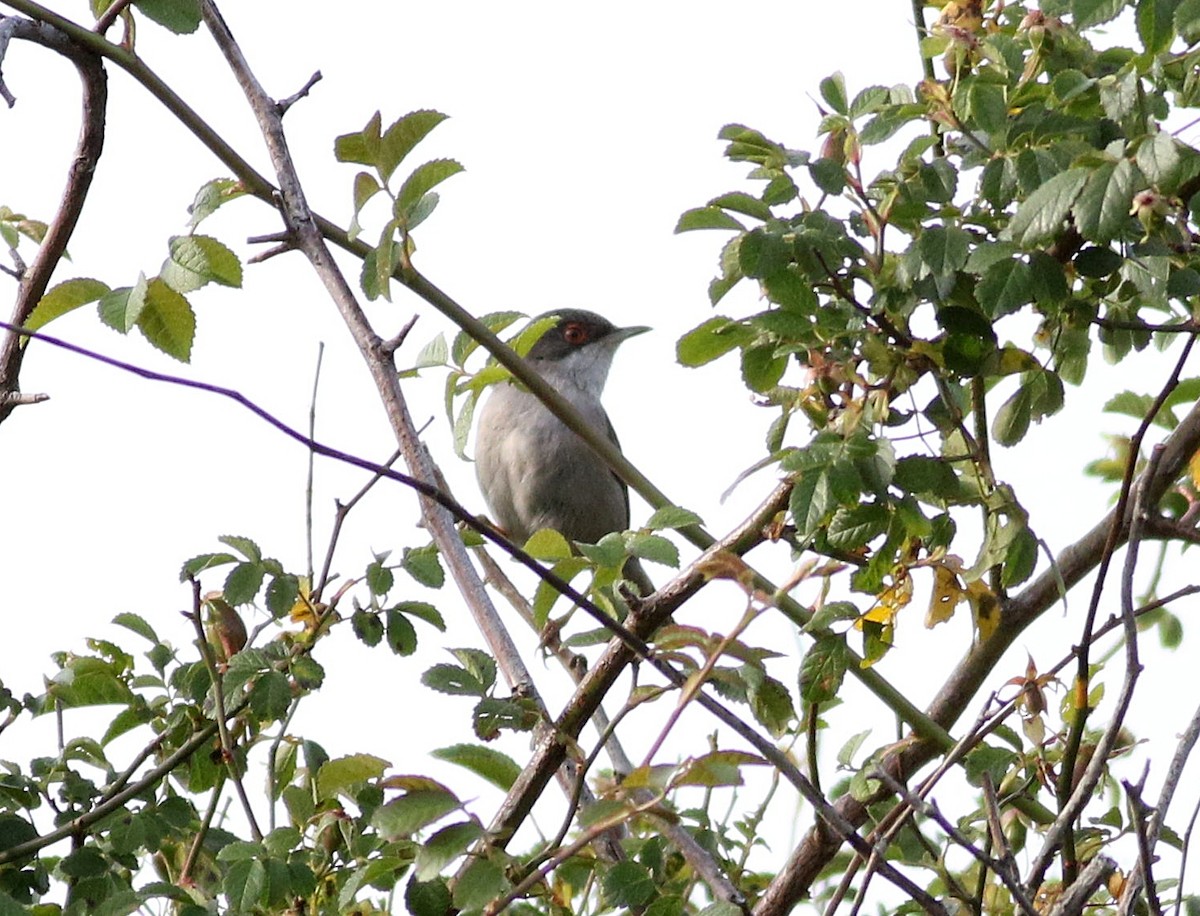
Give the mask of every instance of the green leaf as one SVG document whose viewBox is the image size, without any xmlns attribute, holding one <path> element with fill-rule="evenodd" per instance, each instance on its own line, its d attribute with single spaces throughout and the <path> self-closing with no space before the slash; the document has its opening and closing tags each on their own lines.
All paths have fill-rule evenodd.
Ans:
<svg viewBox="0 0 1200 916">
<path fill-rule="evenodd" d="M 366 575 L 366 582 L 372 594 L 377 596 L 386 595 L 394 585 L 394 576 L 391 570 L 377 559 L 367 566 Z"/>
<path fill-rule="evenodd" d="M 415 879 L 432 879 L 446 866 L 466 853 L 471 846 L 484 834 L 483 829 L 477 821 L 469 820 L 449 825 L 439 830 L 422 845 L 417 854 Z M 444 916 L 444 912 L 438 916 Z"/>
<path fill-rule="evenodd" d="M 30 330 L 35 330 L 81 306 L 100 299 L 111 291 L 103 281 L 85 278 L 78 278 L 61 282 L 46 292 L 26 321 L 24 326 Z"/>
<path fill-rule="evenodd" d="M 945 498 L 953 497 L 958 491 L 957 478 L 949 464 L 942 460 L 919 455 L 901 458 L 896 463 L 894 482 L 901 490 L 921 496 L 927 495 Z"/>
<path fill-rule="evenodd" d="M 427 162 L 417 167 L 404 182 L 397 196 L 394 212 L 397 218 L 407 218 L 407 223 L 413 223 L 413 209 L 430 190 L 448 178 L 462 171 L 464 167 L 456 161 L 448 159 L 440 159 Z"/>
<path fill-rule="evenodd" d="M 751 330 L 740 323 L 724 317 L 714 317 L 688 332 L 678 341 L 676 354 L 678 362 L 683 366 L 696 367 L 703 365 L 749 342 L 755 336 Z"/>
<path fill-rule="evenodd" d="M 425 789 L 410 792 L 379 807 L 371 818 L 372 823 L 389 839 L 398 839 L 410 836 L 422 828 L 439 820 L 446 815 L 460 807 L 460 802 L 451 792 L 439 789 Z"/>
<path fill-rule="evenodd" d="M 822 97 L 826 102 L 836 113 L 845 115 L 849 114 L 849 106 L 847 98 L 845 79 L 842 73 L 836 72 L 820 81 L 820 92 Z"/>
<path fill-rule="evenodd" d="M 841 635 L 829 634 L 818 639 L 805 655 L 800 667 L 799 682 L 801 698 L 806 703 L 824 703 L 837 697 L 851 656 L 844 639 Z"/>
<path fill-rule="evenodd" d="M 388 646 L 395 654 L 405 657 L 412 655 L 416 650 L 418 643 L 415 629 L 407 616 L 392 608 L 386 615 L 386 634 Z"/>
<path fill-rule="evenodd" d="M 353 630 L 357 638 L 369 647 L 374 647 L 382 641 L 384 634 L 384 625 L 378 615 L 359 608 L 353 614 L 351 620 Z"/>
<path fill-rule="evenodd" d="M 292 695 L 287 678 L 279 671 L 268 671 L 258 677 L 251 688 L 250 697 L 251 708 L 260 722 L 282 721 L 291 707 Z"/>
<path fill-rule="evenodd" d="M 228 900 L 231 909 L 236 912 L 253 912 L 265 901 L 267 879 L 264 864 L 257 859 L 243 859 L 232 864 L 226 872 L 222 884 L 222 889 Z"/>
<path fill-rule="evenodd" d="M 998 409 L 993 422 L 992 435 L 999 444 L 1010 447 L 1023 439 L 1028 430 L 1032 415 L 1031 407 L 1032 395 L 1026 385 L 1021 385 L 1013 395 Z"/>
<path fill-rule="evenodd" d="M 381 758 L 367 754 L 356 754 L 338 758 L 324 763 L 318 770 L 316 783 L 317 795 L 320 800 L 333 800 L 342 794 L 364 783 L 379 779 L 390 766 L 389 762 Z"/>
<path fill-rule="evenodd" d="M 197 30 L 201 21 L 200 0 L 134 0 L 134 5 L 149 18 L 177 34 L 190 34 Z"/>
<path fill-rule="evenodd" d="M 405 548 L 401 562 L 401 568 L 420 584 L 433 589 L 441 588 L 445 582 L 445 572 L 442 566 L 439 553 L 435 545 L 430 544 L 424 547 L 412 548 Z"/>
<path fill-rule="evenodd" d="M 212 179 L 201 186 L 188 210 L 190 217 L 187 225 L 193 229 L 223 205 L 248 193 L 239 180 L 228 178 Z"/>
<path fill-rule="evenodd" d="M 977 285 L 976 294 L 980 305 L 993 320 L 1015 312 L 1033 300 L 1032 272 L 1029 265 L 1021 260 L 1001 260 L 989 267 Z"/>
<path fill-rule="evenodd" d="M 775 738 L 781 738 L 788 730 L 792 722 L 796 717 L 794 705 L 788 689 L 779 681 L 766 675 L 748 680 L 750 705 L 756 720 Z"/>
<path fill-rule="evenodd" d="M 1074 20 L 1074 28 L 1081 31 L 1109 21 L 1116 17 L 1126 7 L 1126 0 L 1071 0 L 1071 9 Z"/>
<path fill-rule="evenodd" d="M 1052 238 L 1062 231 L 1064 223 L 1073 204 L 1091 175 L 1091 169 L 1077 168 L 1069 169 L 1054 176 L 1035 189 L 1019 206 L 1003 236 L 1025 247 L 1033 247 Z"/>
<path fill-rule="evenodd" d="M 376 166 L 378 158 L 381 139 L 381 115 L 378 111 L 373 114 L 362 131 L 341 135 L 335 138 L 334 148 L 335 158 L 339 161 Z"/>
<path fill-rule="evenodd" d="M 849 508 L 841 508 L 835 513 L 828 526 L 827 535 L 830 545 L 841 550 L 854 550 L 863 547 L 887 530 L 891 516 L 884 506 L 876 504 L 866 504 Z"/>
<path fill-rule="evenodd" d="M 779 383 L 787 367 L 788 355 L 777 353 L 774 344 L 747 346 L 742 353 L 742 378 L 747 387 L 756 392 L 767 393 Z"/>
<path fill-rule="evenodd" d="M 140 616 L 130 612 L 123 612 L 116 615 L 113 619 L 113 623 L 139 635 L 154 644 L 159 644 L 160 640 L 151 625 Z"/>
<path fill-rule="evenodd" d="M 1188 45 L 1193 45 L 1200 40 L 1200 0 L 1182 0 L 1175 10 L 1174 21 L 1175 29 Z"/>
<path fill-rule="evenodd" d="M 185 562 L 180 570 L 180 581 L 184 582 L 199 575 L 206 570 L 237 562 L 237 558 L 227 553 L 210 553 L 196 556 Z"/>
<path fill-rule="evenodd" d="M 653 529 L 679 529 L 693 525 L 703 525 L 703 521 L 700 516 L 690 510 L 675 506 L 665 506 L 655 511 L 645 523 L 645 527 Z"/>
<path fill-rule="evenodd" d="M 524 546 L 526 551 L 536 559 L 548 562 L 552 562 L 572 556 L 574 551 L 571 545 L 561 533 L 552 529 L 540 529 L 532 534 Z"/>
<path fill-rule="evenodd" d="M 118 666 L 99 658 L 81 656 L 68 659 L 61 670 L 54 676 L 48 687 L 48 693 L 60 701 L 65 707 L 77 707 L 114 704 L 126 705 L 132 702 L 134 695 L 121 677 Z"/>
<path fill-rule="evenodd" d="M 628 860 L 614 864 L 603 877 L 602 885 L 605 901 L 613 907 L 639 908 L 649 903 L 657 893 L 657 887 L 652 875 L 646 867 L 637 862 Z"/>
<path fill-rule="evenodd" d="M 521 771 L 520 766 L 507 755 L 493 749 L 471 744 L 457 744 L 433 751 L 431 756 L 465 768 L 503 791 L 507 792 L 515 782 Z"/>
<path fill-rule="evenodd" d="M 720 208 L 712 206 L 706 206 L 687 210 L 681 215 L 674 229 L 675 233 L 681 233 L 689 231 L 717 229 L 722 230 L 744 231 L 745 228 L 743 224 Z"/>
<path fill-rule="evenodd" d="M 968 232 L 956 227 L 934 226 L 922 233 L 916 243 L 922 261 L 935 276 L 952 275 L 966 264 L 971 242 Z"/>
<path fill-rule="evenodd" d="M 764 221 L 772 218 L 770 207 L 760 199 L 744 192 L 736 191 L 721 195 L 708 202 L 708 206 L 729 210 Z"/>
<path fill-rule="evenodd" d="M 407 912 L 415 916 L 445 916 L 452 910 L 452 896 L 445 879 L 438 878 L 426 882 L 418 881 L 415 876 L 405 888 L 404 901 Z"/>
<path fill-rule="evenodd" d="M 1174 15 L 1180 0 L 1138 0 L 1135 17 L 1138 34 L 1142 41 L 1147 54 L 1156 55 L 1168 49 L 1174 37 Z"/>
<path fill-rule="evenodd" d="M 385 183 L 389 180 L 396 168 L 424 137 L 448 117 L 444 114 L 431 110 L 418 110 L 405 115 L 388 127 L 381 136 L 378 158 L 375 162 Z"/>
<path fill-rule="evenodd" d="M 640 533 L 633 536 L 628 543 L 629 552 L 634 556 L 677 569 L 680 562 L 679 552 L 677 546 L 666 538 L 659 535 L 646 533 Z"/>
<path fill-rule="evenodd" d="M 261 550 L 255 541 L 247 537 L 232 535 L 224 535 L 217 538 L 220 542 L 236 551 L 249 561 L 256 563 L 262 562 L 263 558 Z"/>
<path fill-rule="evenodd" d="M 238 289 L 242 284 L 242 266 L 236 255 L 217 239 L 201 235 L 173 236 L 169 243 L 169 256 L 160 270 L 159 277 L 172 289 L 180 293 L 186 293 L 199 288 L 210 282 Z"/>
<path fill-rule="evenodd" d="M 189 362 L 196 326 L 195 315 L 187 299 L 158 278 L 153 278 L 147 285 L 144 298 L 136 320 L 138 328 L 149 342 L 159 350 L 182 362 Z"/>
<path fill-rule="evenodd" d="M 258 593 L 264 580 L 264 570 L 259 563 L 243 562 L 236 565 L 226 578 L 223 589 L 224 597 L 230 604 L 237 606 L 251 603 Z"/>
<path fill-rule="evenodd" d="M 460 666 L 442 663 L 433 666 L 424 672 L 421 677 L 422 683 L 434 690 L 451 695 L 486 696 L 487 689 L 480 679 Z"/>
<path fill-rule="evenodd" d="M 1116 162 L 1103 164 L 1092 173 L 1074 206 L 1076 228 L 1084 238 L 1094 242 L 1105 243 L 1117 236 L 1129 220 L 1130 206 L 1135 192 L 1143 179 L 1137 167 L 1127 159 L 1121 159 Z"/>
<path fill-rule="evenodd" d="M 833 495 L 828 475 L 824 470 L 804 473 L 797 481 L 790 497 L 790 510 L 796 525 L 798 534 L 802 540 L 806 541 L 815 535 L 818 530 L 832 515 L 836 507 L 836 501 Z"/>
<path fill-rule="evenodd" d="M 446 628 L 445 621 L 437 608 L 427 602 L 413 601 L 403 601 L 394 606 L 394 610 L 405 615 L 419 619 L 440 631 L 445 632 Z"/>
</svg>

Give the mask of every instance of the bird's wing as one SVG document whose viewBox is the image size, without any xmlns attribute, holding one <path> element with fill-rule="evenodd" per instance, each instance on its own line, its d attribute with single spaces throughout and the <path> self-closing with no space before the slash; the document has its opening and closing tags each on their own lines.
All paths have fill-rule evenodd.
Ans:
<svg viewBox="0 0 1200 916">
<path fill-rule="evenodd" d="M 613 471 L 613 476 L 617 481 L 624 499 L 624 522 L 622 526 L 623 529 L 628 529 L 630 522 L 630 502 L 627 484 Z M 620 442 L 613 426 L 606 412 L 603 413 L 608 436 L 611 442 L 616 446 L 619 451 L 621 450 Z"/>
</svg>

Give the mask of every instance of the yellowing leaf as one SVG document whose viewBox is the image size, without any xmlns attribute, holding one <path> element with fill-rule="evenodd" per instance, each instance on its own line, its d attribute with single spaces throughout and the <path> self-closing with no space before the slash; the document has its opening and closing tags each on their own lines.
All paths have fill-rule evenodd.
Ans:
<svg viewBox="0 0 1200 916">
<path fill-rule="evenodd" d="M 1194 487 L 1200 489 L 1200 451 L 1196 451 L 1189 460 L 1188 465 L 1188 470 L 1191 481 Z"/>
<path fill-rule="evenodd" d="M 968 584 L 966 590 L 967 598 L 971 605 L 975 625 L 981 641 L 986 641 L 996 630 L 1000 621 L 1000 603 L 990 588 L 979 579 Z"/>
<path fill-rule="evenodd" d="M 943 565 L 934 566 L 935 582 L 925 622 L 926 628 L 930 629 L 952 617 L 956 606 L 963 599 L 965 592 L 955 572 Z"/>
</svg>

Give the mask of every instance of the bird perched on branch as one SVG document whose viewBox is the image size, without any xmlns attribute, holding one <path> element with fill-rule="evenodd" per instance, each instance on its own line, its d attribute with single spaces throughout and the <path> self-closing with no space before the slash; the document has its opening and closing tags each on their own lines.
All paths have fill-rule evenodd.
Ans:
<svg viewBox="0 0 1200 916">
<path fill-rule="evenodd" d="M 593 544 L 609 533 L 629 528 L 630 511 L 627 487 L 583 439 L 562 423 L 537 397 L 513 380 L 495 387 L 479 416 L 476 464 L 477 477 L 495 522 L 514 540 L 521 544 L 542 527 L 556 530 L 569 540 Z M 598 314 L 578 309 L 561 309 L 540 317 L 558 319 L 529 350 L 526 360 L 592 425 L 620 447 L 614 429 L 600 401 L 617 346 L 650 328 L 640 326 L 619 328 Z M 623 574 L 637 585 L 644 596 L 655 590 L 636 559 L 627 561 Z"/>
</svg>

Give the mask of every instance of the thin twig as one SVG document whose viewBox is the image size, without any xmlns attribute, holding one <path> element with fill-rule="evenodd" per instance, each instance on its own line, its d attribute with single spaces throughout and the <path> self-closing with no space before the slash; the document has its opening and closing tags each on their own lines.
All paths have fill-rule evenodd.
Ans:
<svg viewBox="0 0 1200 916">
<path fill-rule="evenodd" d="M 280 116 L 284 115 L 295 103 L 309 95 L 310 91 L 323 77 L 320 71 L 315 71 L 301 88 L 300 90 L 284 99 L 280 100 L 276 103 L 277 109 Z"/>
</svg>

